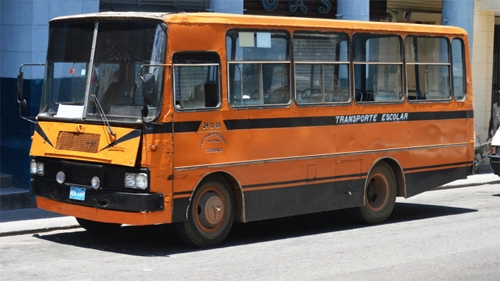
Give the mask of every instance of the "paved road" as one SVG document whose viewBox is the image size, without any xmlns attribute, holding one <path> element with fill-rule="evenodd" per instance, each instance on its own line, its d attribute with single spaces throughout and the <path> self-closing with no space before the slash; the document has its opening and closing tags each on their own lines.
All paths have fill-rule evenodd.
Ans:
<svg viewBox="0 0 500 281">
<path fill-rule="evenodd" d="M 80 229 L 75 229 L 0 237 L 0 280 L 7 280 L 355 280 L 500 280 L 500 184 L 431 191 L 409 199 L 398 200 L 394 215 L 387 224 L 372 226 L 359 225 L 346 218 L 343 212 L 334 212 L 244 224 L 236 224 L 225 244 L 217 249 L 197 250 L 184 246 L 176 236 L 171 226 L 125 227 L 113 236 L 107 237 L 94 236 Z"/>
</svg>

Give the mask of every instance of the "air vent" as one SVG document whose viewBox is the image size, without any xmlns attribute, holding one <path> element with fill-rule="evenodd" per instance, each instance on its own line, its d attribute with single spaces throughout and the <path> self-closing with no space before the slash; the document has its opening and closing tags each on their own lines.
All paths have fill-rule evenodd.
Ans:
<svg viewBox="0 0 500 281">
<path fill-rule="evenodd" d="M 83 133 L 73 132 L 60 131 L 57 138 L 56 149 L 61 150 L 77 151 L 82 152 L 93 153 L 97 153 L 99 145 L 100 135 L 98 134 Z"/>
</svg>

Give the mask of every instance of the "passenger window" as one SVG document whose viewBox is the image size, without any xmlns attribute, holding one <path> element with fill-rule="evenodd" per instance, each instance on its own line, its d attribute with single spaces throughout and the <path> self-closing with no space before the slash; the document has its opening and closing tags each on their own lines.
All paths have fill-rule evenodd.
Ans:
<svg viewBox="0 0 500 281">
<path fill-rule="evenodd" d="M 348 76 L 349 70 L 348 47 L 348 35 L 344 34 L 328 33 L 296 32 L 293 37 L 293 52 L 295 75 L 295 99 L 298 104 L 323 104 L 345 102 L 350 101 L 349 81 Z"/>
<path fill-rule="evenodd" d="M 464 53 L 464 44 L 462 40 L 457 38 L 452 40 L 452 61 L 453 83 L 453 90 L 455 99 L 461 101 L 465 101 L 467 91 L 466 82 L 465 58 Z"/>
<path fill-rule="evenodd" d="M 284 32 L 230 30 L 227 33 L 227 47 L 229 100 L 232 107 L 237 107 L 279 105 L 285 105 L 290 103 L 290 90 L 289 86 L 290 66 L 289 53 L 288 49 L 289 43 L 288 34 Z"/>
<path fill-rule="evenodd" d="M 173 59 L 173 87 L 175 107 L 180 110 L 216 108 L 220 105 L 219 82 L 219 70 L 220 60 L 218 54 L 213 52 L 184 52 L 174 54 Z"/>
<path fill-rule="evenodd" d="M 437 37 L 425 37 L 409 36 L 405 38 L 405 44 L 406 66 L 408 99 L 417 101 L 432 100 L 449 100 L 451 96 L 450 89 L 450 74 L 449 51 L 449 44 L 447 38 Z"/>
<path fill-rule="evenodd" d="M 403 64 L 402 59 L 401 40 L 399 36 L 370 34 L 355 34 L 353 37 L 354 71 L 355 98 L 357 102 L 389 102 L 400 101 L 403 99 L 402 86 L 402 68 Z"/>
</svg>

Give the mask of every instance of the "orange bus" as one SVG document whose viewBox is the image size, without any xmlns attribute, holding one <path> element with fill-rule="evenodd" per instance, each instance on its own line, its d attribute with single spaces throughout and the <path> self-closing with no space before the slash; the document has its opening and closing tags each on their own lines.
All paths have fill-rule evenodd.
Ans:
<svg viewBox="0 0 500 281">
<path fill-rule="evenodd" d="M 228 234 L 234 221 L 246 222 L 340 209 L 351 208 L 368 223 L 381 223 L 391 215 L 397 196 L 407 198 L 454 180 L 464 178 L 472 172 L 474 155 L 473 99 L 467 34 L 460 28 L 441 26 L 202 13 L 159 14 L 155 13 L 116 13 L 112 12 L 62 17 L 51 20 L 43 91 L 31 147 L 31 187 L 39 208 L 77 218 L 81 226 L 89 231 L 106 232 L 123 224 L 142 225 L 173 223 L 183 241 L 194 246 L 207 247 L 221 243 Z M 25 107 L 21 86 L 18 90 L 18 102 Z M 19 86 L 23 78 L 21 66 Z"/>
</svg>

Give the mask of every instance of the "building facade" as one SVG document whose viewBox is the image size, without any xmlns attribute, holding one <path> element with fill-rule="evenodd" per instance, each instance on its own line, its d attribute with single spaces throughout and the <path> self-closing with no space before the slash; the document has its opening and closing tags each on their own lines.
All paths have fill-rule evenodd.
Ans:
<svg viewBox="0 0 500 281">
<path fill-rule="evenodd" d="M 21 63 L 44 63 L 48 39 L 48 21 L 52 18 L 65 15 L 104 11 L 140 11 L 189 12 L 206 11 L 230 13 L 324 18 L 352 20 L 427 23 L 460 26 L 468 31 L 471 41 L 471 55 L 475 104 L 475 130 L 484 142 L 492 133 L 492 105 L 496 99 L 494 93 L 500 90 L 500 2 L 496 0 L 229 0 L 55 0 L 1 0 L 0 5 L 0 137 L 1 173 L 11 174 L 14 186 L 29 189 L 29 157 L 30 139 L 34 129 L 33 124 L 19 118 L 19 110 L 16 98 L 16 79 Z M 38 110 L 43 76 L 43 68 L 25 68 L 24 95 L 30 107 L 22 115 L 35 116 Z"/>
</svg>

